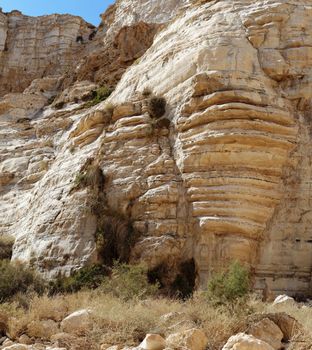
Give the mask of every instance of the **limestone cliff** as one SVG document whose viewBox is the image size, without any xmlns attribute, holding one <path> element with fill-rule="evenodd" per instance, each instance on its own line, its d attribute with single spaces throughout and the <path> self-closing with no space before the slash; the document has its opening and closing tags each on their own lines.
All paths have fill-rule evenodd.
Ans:
<svg viewBox="0 0 312 350">
<path fill-rule="evenodd" d="M 79 17 L 67 15 L 54 15 L 38 17 L 31 17 L 22 15 L 19 11 L 13 11 L 6 14 L 0 13 L 0 89 L 0 95 L 11 92 L 22 92 L 34 79 L 45 77 L 51 75 L 62 75 L 71 67 L 75 65 L 82 51 L 81 46 L 81 42 L 76 39 L 80 37 L 87 40 L 92 31 L 92 25 L 86 23 Z"/>
<path fill-rule="evenodd" d="M 210 273 L 232 259 L 239 259 L 249 264 L 254 272 L 256 288 L 263 289 L 266 285 L 275 292 L 306 293 L 311 286 L 312 253 L 311 210 L 310 206 L 312 169 L 309 150 L 311 146 L 312 45 L 311 2 L 306 0 L 165 1 L 139 1 L 119 1 L 102 16 L 103 20 L 93 39 L 85 46 L 81 66 L 69 61 L 66 52 L 75 52 L 78 25 L 88 31 L 88 25 L 72 19 L 70 44 L 62 45 L 61 58 L 71 66 L 71 76 L 46 77 L 44 70 L 23 94 L 9 94 L 0 99 L 0 189 L 1 211 L 0 234 L 10 234 L 16 237 L 13 258 L 28 262 L 50 277 L 71 271 L 98 259 L 94 236 L 99 227 L 102 206 L 130 221 L 136 234 L 136 242 L 130 253 L 131 261 L 144 260 L 154 272 L 162 269 L 165 281 L 171 284 L 184 262 L 194 262 L 198 284 L 205 285 Z M 85 108 L 79 94 L 94 88 L 94 83 L 105 82 L 112 86 L 121 78 L 110 98 L 95 107 Z M 77 178 L 90 166 L 96 166 L 103 172 L 105 180 L 101 183 L 77 186 Z M 156 121 L 149 106 L 151 99 L 147 92 L 166 99 L 166 114 Z M 0 49 L 14 45 L 5 35 L 11 15 L 1 15 Z M 48 104 L 45 90 L 59 91 L 59 101 L 65 103 L 62 110 Z M 5 73 L 9 68 L 5 52 L 0 58 L 0 66 Z M 22 50 L 14 54 L 23 62 L 28 60 Z M 26 87 L 27 78 L 23 78 L 16 91 Z M 105 78 L 107 72 L 113 72 L 110 78 Z M 12 28 L 10 36 L 18 35 Z"/>
</svg>

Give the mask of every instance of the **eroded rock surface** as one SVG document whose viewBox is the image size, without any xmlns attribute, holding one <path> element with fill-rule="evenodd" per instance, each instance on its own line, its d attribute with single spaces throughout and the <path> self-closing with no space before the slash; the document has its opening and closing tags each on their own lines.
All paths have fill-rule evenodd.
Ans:
<svg viewBox="0 0 312 350">
<path fill-rule="evenodd" d="M 311 22 L 312 8 L 309 0 L 280 2 L 276 0 L 238 1 L 218 1 L 178 2 L 155 2 L 156 7 L 134 18 L 125 16 L 123 25 L 117 11 L 126 11 L 131 2 L 120 1 L 104 15 L 102 25 L 94 39 L 92 51 L 85 59 L 94 69 L 86 79 L 87 69 L 77 67 L 74 79 L 97 81 L 104 71 L 96 68 L 103 57 L 97 50 L 99 45 L 126 44 L 128 38 L 140 38 L 144 30 L 151 31 L 143 46 L 134 46 L 134 53 L 126 47 L 112 54 L 105 69 L 111 70 L 117 57 L 131 63 L 147 49 L 146 53 L 123 74 L 125 66 L 115 75 L 116 80 L 122 77 L 111 97 L 96 107 L 86 109 L 74 102 L 58 110 L 43 106 L 36 99 L 34 108 L 23 111 L 24 104 L 11 106 L 10 97 L 5 97 L 0 101 L 1 143 L 0 173 L 1 189 L 1 231 L 16 236 L 13 258 L 27 261 L 51 277 L 61 273 L 67 273 L 97 259 L 94 238 L 98 219 L 92 208 L 95 199 L 104 198 L 111 210 L 131 220 L 139 238 L 131 251 L 131 261 L 143 260 L 153 269 L 165 268 L 168 284 L 173 281 L 183 261 L 194 261 L 198 284 L 205 285 L 212 271 L 233 259 L 238 259 L 252 266 L 256 277 L 256 288 L 293 293 L 308 291 L 311 280 L 311 180 L 310 147 L 312 26 Z M 76 177 L 92 159 L 106 176 L 103 188 L 75 188 Z M 148 97 L 141 94 L 147 89 L 167 100 L 166 114 L 157 122 L 148 111 Z M 156 18 L 157 6 L 169 6 L 177 16 Z M 0 49 L 3 41 L 2 27 L 6 25 L 4 15 L 0 29 Z M 138 1 L 137 12 L 144 5 L 145 1 Z"/>
<path fill-rule="evenodd" d="M 76 39 L 80 37 L 86 40 L 92 31 L 92 26 L 85 22 L 82 18 L 68 15 L 53 15 L 38 17 L 33 17 L 25 16 L 18 11 L 13 11 L 5 14 L 1 12 L 0 17 L 0 68 L 1 78 L 0 95 L 10 92 L 21 92 L 30 85 L 34 79 L 44 77 L 51 75 L 63 74 L 76 63 L 83 50 L 81 42 Z"/>
</svg>

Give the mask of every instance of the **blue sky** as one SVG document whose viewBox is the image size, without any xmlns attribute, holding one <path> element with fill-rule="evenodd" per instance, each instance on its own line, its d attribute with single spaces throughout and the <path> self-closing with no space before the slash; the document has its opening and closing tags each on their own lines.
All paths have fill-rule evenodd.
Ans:
<svg viewBox="0 0 312 350">
<path fill-rule="evenodd" d="M 100 21 L 99 15 L 104 12 L 108 5 L 114 3 L 114 0 L 0 0 L 0 7 L 2 7 L 4 12 L 8 12 L 14 9 L 16 9 L 22 12 L 27 15 L 36 16 L 49 14 L 56 13 L 67 13 L 81 16 L 89 22 L 95 25 L 99 25 Z"/>
</svg>

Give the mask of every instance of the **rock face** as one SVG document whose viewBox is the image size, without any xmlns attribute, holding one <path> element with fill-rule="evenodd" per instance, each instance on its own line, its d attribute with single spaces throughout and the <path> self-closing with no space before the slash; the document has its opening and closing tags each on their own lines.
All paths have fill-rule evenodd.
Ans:
<svg viewBox="0 0 312 350">
<path fill-rule="evenodd" d="M 171 284 L 184 262 L 193 262 L 198 285 L 205 286 L 211 272 L 237 258 L 253 267 L 257 288 L 290 293 L 305 292 L 310 288 L 312 260 L 310 252 L 312 214 L 309 203 L 312 196 L 310 185 L 312 172 L 309 148 L 311 144 L 311 67 L 312 47 L 311 3 L 307 0 L 281 2 L 276 0 L 221 1 L 169 1 L 165 2 L 119 1 L 102 16 L 103 22 L 89 48 L 90 52 L 83 61 L 89 64 L 74 68 L 74 79 L 100 81 L 107 70 L 115 72 L 111 82 L 121 79 L 111 97 L 96 107 L 86 109 L 80 104 L 72 103 L 59 110 L 44 106 L 48 96 L 24 94 L 15 99 L 9 94 L 0 101 L 1 118 L 0 159 L 1 233 L 15 235 L 13 259 L 25 260 L 50 277 L 76 269 L 97 259 L 94 238 L 99 219 L 92 209 L 99 199 L 104 199 L 111 211 L 131 220 L 139 238 L 131 251 L 131 261 L 143 260 L 153 269 L 167 271 L 167 282 Z M 90 165 L 99 167 L 105 176 L 105 184 L 75 188 L 75 179 Z M 159 120 L 153 119 L 149 109 L 150 97 L 142 92 L 149 90 L 166 99 L 166 114 Z M 0 45 L 14 45 L 4 37 L 8 22 L 21 14 L 0 16 Z M 149 34 L 131 53 L 128 37 L 141 41 L 143 31 Z M 107 52 L 107 64 L 101 72 L 103 54 Z M 128 64 L 113 66 L 117 57 Z M 106 50 L 112 46 L 119 48 L 110 55 Z M 0 57 L 0 65 L 6 66 L 5 55 Z M 132 62 L 146 50 L 138 62 Z M 65 77 L 66 85 L 71 86 L 70 79 Z M 171 19 L 166 15 L 173 10 Z M 26 108 L 25 101 L 32 105 Z"/>
<path fill-rule="evenodd" d="M 85 22 L 82 18 L 68 15 L 54 15 L 38 17 L 31 17 L 22 15 L 19 11 L 13 11 L 6 14 L 0 13 L 0 72 L 1 76 L 0 83 L 0 95 L 10 92 L 22 92 L 34 79 L 52 75 L 60 75 L 77 63 L 77 59 L 83 51 L 82 44 L 77 38 L 81 37 L 83 40 L 87 40 L 92 31 L 92 26 Z"/>
</svg>

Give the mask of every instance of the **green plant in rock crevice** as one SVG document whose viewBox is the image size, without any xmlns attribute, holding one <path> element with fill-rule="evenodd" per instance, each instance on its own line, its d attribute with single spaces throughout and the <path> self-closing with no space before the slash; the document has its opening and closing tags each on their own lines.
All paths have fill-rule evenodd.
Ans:
<svg viewBox="0 0 312 350">
<path fill-rule="evenodd" d="M 110 88 L 106 86 L 102 86 L 93 92 L 93 96 L 92 100 L 89 101 L 84 104 L 84 107 L 89 108 L 96 105 L 105 100 L 110 96 L 113 90 L 113 89 Z"/>
</svg>

